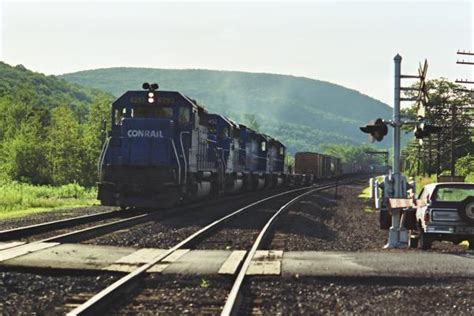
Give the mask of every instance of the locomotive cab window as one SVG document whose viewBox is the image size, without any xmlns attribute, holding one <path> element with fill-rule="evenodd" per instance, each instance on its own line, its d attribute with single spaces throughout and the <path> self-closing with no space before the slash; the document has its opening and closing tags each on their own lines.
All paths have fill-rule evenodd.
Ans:
<svg viewBox="0 0 474 316">
<path fill-rule="evenodd" d="M 229 136 L 229 132 L 227 128 L 223 128 L 223 130 L 222 128 L 219 134 L 219 139 L 223 140 L 228 138 Z"/>
<path fill-rule="evenodd" d="M 132 117 L 139 118 L 172 118 L 173 116 L 173 108 L 169 107 L 143 106 L 139 106 L 141 107 L 135 107 L 132 111 Z"/>
<path fill-rule="evenodd" d="M 282 147 L 280 147 L 279 153 L 280 155 L 284 155 L 284 148 Z"/>
<path fill-rule="evenodd" d="M 261 143 L 261 151 L 266 151 L 266 143 L 267 142 L 263 141 Z"/>
<path fill-rule="evenodd" d="M 114 116 L 114 121 L 115 125 L 122 125 L 122 120 L 126 115 L 126 109 L 124 108 L 118 108 L 120 109 L 115 109 Z"/>
<path fill-rule="evenodd" d="M 189 108 L 185 107 L 179 107 L 178 118 L 179 123 L 182 124 L 189 124 L 190 122 L 190 112 Z"/>
</svg>

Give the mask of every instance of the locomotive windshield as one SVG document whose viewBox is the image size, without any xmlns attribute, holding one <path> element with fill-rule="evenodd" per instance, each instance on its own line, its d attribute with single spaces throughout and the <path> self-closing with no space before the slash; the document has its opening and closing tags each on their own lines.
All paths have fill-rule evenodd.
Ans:
<svg viewBox="0 0 474 316">
<path fill-rule="evenodd" d="M 152 106 L 138 106 L 132 109 L 131 117 L 140 118 L 172 118 L 173 114 L 173 108 L 171 107 L 166 107 L 158 106 L 160 107 Z"/>
</svg>

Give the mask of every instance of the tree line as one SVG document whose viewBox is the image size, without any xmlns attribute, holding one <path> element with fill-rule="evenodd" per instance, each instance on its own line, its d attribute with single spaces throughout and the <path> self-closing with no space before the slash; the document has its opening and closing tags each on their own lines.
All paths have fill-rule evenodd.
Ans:
<svg viewBox="0 0 474 316">
<path fill-rule="evenodd" d="M 429 135 L 425 135 L 420 139 L 412 139 L 403 153 L 405 171 L 412 175 L 430 174 L 443 175 L 451 175 L 451 171 L 460 176 L 474 175 L 474 135 L 473 131 L 474 123 L 474 93 L 465 91 L 465 88 L 445 79 L 436 79 L 427 82 L 428 101 L 425 116 L 427 120 L 426 124 L 439 128 Z M 417 104 L 413 104 L 410 108 L 406 109 L 404 114 L 412 119 L 416 119 Z"/>
<path fill-rule="evenodd" d="M 35 107 L 33 103 L 19 102 L 8 97 L 0 98 L 0 178 L 4 180 L 13 180 L 35 184 L 46 184 L 59 185 L 75 182 L 85 186 L 93 186 L 97 180 L 97 161 L 101 148 L 102 136 L 102 120 L 109 118 L 110 98 L 103 96 L 94 99 L 90 106 L 87 114 L 83 117 L 78 116 L 67 103 L 53 108 L 41 107 Z"/>
<path fill-rule="evenodd" d="M 97 160 L 100 153 L 102 140 L 102 120 L 110 120 L 110 105 L 113 98 L 110 94 L 97 90 L 69 83 L 54 76 L 48 76 L 30 71 L 21 65 L 13 66 L 0 62 L 0 132 L 0 182 L 16 181 L 34 184 L 62 185 L 75 182 L 85 186 L 94 186 L 97 179 Z"/>
</svg>

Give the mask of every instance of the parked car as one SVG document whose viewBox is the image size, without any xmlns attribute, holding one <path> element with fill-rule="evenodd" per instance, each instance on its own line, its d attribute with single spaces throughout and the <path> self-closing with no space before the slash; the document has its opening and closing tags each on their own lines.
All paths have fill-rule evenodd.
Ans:
<svg viewBox="0 0 474 316">
<path fill-rule="evenodd" d="M 426 185 L 422 190 L 419 195 L 416 202 L 416 228 L 412 233 L 410 239 L 410 247 L 415 248 L 419 245 L 423 249 L 430 249 L 433 241 L 449 241 L 458 244 L 465 240 L 469 240 L 469 249 L 474 250 L 474 183 L 459 183 L 435 183 Z"/>
</svg>

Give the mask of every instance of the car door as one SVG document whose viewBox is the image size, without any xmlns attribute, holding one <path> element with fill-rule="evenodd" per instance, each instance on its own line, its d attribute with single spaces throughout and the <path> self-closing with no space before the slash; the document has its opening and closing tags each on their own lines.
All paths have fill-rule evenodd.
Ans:
<svg viewBox="0 0 474 316">
<path fill-rule="evenodd" d="M 429 187 L 424 187 L 420 193 L 417 202 L 417 215 L 416 213 L 417 220 L 421 222 L 423 228 L 425 227 L 424 216 L 425 213 L 428 206 L 428 198 L 431 194 L 433 188 Z"/>
</svg>

